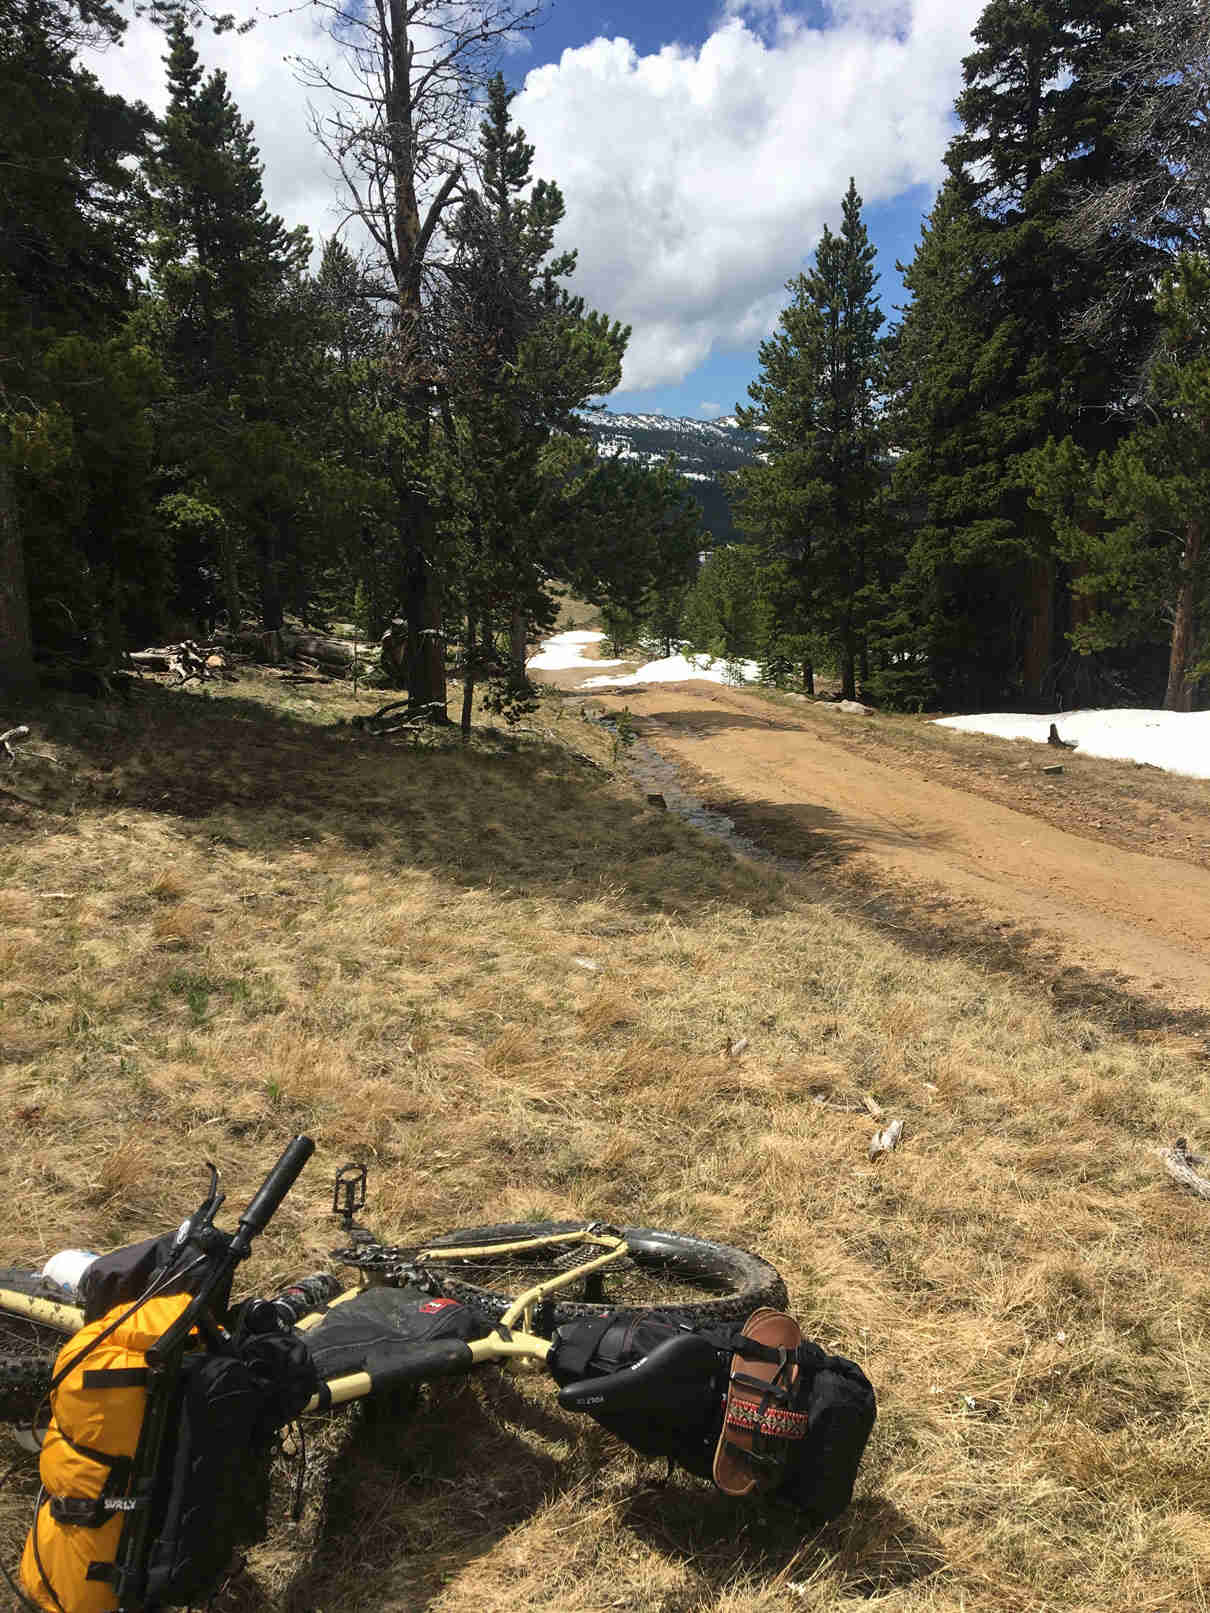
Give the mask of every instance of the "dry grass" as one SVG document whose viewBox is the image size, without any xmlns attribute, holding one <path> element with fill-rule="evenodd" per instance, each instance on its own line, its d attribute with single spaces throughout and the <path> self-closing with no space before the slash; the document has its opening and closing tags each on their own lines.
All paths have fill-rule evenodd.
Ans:
<svg viewBox="0 0 1210 1613">
<path fill-rule="evenodd" d="M 481 736 L 472 747 L 380 747 L 330 723 L 369 704 L 323 690 L 312 707 L 252 681 L 219 698 L 154 696 L 116 718 L 65 705 L 47 717 L 42 743 L 67 764 L 43 785 L 29 764 L 11 782 L 61 815 L 12 803 L 0 863 L 0 1096 L 6 1123 L 0 1174 L 0 1261 L 36 1262 L 68 1242 L 107 1246 L 174 1224 L 203 1187 L 202 1159 L 218 1161 L 236 1204 L 295 1130 L 315 1134 L 320 1154 L 265 1238 L 249 1276 L 263 1288 L 322 1262 L 332 1242 L 324 1178 L 351 1156 L 372 1164 L 373 1225 L 399 1239 L 478 1219 L 581 1212 L 700 1230 L 757 1248 L 782 1268 L 807 1331 L 862 1363 L 880 1391 L 880 1416 L 851 1512 L 819 1533 L 645 1467 L 594 1428 L 562 1416 L 541 1387 L 495 1376 L 438 1391 L 415 1423 L 324 1435 L 328 1480 L 299 1535 L 282 1530 L 224 1595 L 224 1610 L 631 1609 L 636 1613 L 767 1613 L 788 1608 L 1080 1613 L 1204 1608 L 1210 1568 L 1210 1214 L 1169 1185 L 1147 1145 L 1210 1132 L 1207 1068 L 1177 1036 L 1132 1041 L 960 956 L 923 958 L 840 911 L 811 882 L 738 862 L 553 745 Z M 900 1150 L 871 1166 L 863 1094 L 906 1122 Z M 604 750 L 608 739 L 550 696 L 539 721 L 579 749 Z M 0 1545 L 13 1560 L 30 1489 L 16 1480 L 0 1503 Z"/>
</svg>

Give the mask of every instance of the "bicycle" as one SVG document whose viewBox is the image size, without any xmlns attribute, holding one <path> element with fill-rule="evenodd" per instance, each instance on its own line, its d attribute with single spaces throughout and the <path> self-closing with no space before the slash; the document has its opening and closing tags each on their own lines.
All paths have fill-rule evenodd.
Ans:
<svg viewBox="0 0 1210 1613">
<path fill-rule="evenodd" d="M 738 1323 L 760 1308 L 780 1309 L 786 1302 L 786 1286 L 772 1264 L 745 1250 L 698 1236 L 643 1227 L 616 1228 L 603 1221 L 506 1223 L 453 1229 L 413 1247 L 384 1244 L 354 1221 L 366 1201 L 366 1168 L 350 1164 L 337 1173 L 332 1208 L 352 1242 L 332 1252 L 334 1261 L 359 1273 L 353 1282 L 322 1272 L 304 1278 L 270 1300 L 282 1321 L 321 1345 L 338 1309 L 343 1319 L 365 1316 L 375 1328 L 384 1321 L 384 1306 L 369 1295 L 374 1288 L 417 1290 L 464 1305 L 493 1327 L 482 1339 L 472 1341 L 469 1353 L 409 1350 L 403 1340 L 384 1354 L 376 1374 L 343 1372 L 343 1353 L 326 1356 L 321 1410 L 491 1362 L 545 1361 L 555 1327 L 618 1312 L 647 1315 L 688 1328 Z M 40 1272 L 0 1266 L 0 1423 L 27 1424 L 47 1393 L 59 1347 L 84 1324 L 83 1307 Z M 352 1339 L 346 1353 L 355 1354 L 360 1345 Z"/>
<path fill-rule="evenodd" d="M 549 1370 L 563 1409 L 587 1414 L 645 1455 L 663 1457 L 738 1497 L 762 1490 L 823 1521 L 846 1508 L 875 1413 L 873 1391 L 858 1367 L 808 1342 L 785 1313 L 786 1288 L 773 1266 L 754 1254 L 695 1236 L 602 1223 L 507 1223 L 445 1232 L 419 1246 L 385 1245 L 355 1219 L 366 1200 L 366 1167 L 347 1165 L 337 1173 L 332 1207 L 350 1241 L 333 1259 L 358 1273 L 355 1281 L 315 1273 L 273 1297 L 229 1301 L 232 1275 L 297 1178 L 315 1145 L 302 1136 L 289 1145 L 230 1235 L 214 1224 L 224 1196 L 213 1164 L 208 1195 L 175 1235 L 98 1257 L 83 1275 L 83 1306 L 41 1274 L 0 1268 L 0 1421 L 28 1420 L 27 1449 L 40 1447 L 43 1484 L 21 1568 L 29 1606 L 64 1613 L 110 1606 L 138 1613 L 206 1598 L 245 1535 L 240 1521 L 198 1530 L 198 1450 L 212 1466 L 206 1494 L 213 1501 L 262 1471 L 267 1485 L 273 1433 L 300 1416 L 375 1398 L 392 1410 L 424 1383 L 496 1364 Z M 63 1428 L 53 1394 L 66 1379 L 76 1400 L 104 1380 L 139 1389 L 139 1427 L 126 1455 L 100 1455 Z M 237 1419 L 217 1434 L 209 1425 L 210 1402 L 187 1398 L 206 1365 L 243 1374 L 255 1436 Z M 48 1454 L 70 1448 L 93 1462 L 120 1463 L 121 1482 L 85 1490 L 48 1478 Z M 150 1338 L 116 1345 L 138 1364 L 85 1370 L 84 1359 L 123 1324 L 138 1332 L 146 1308 L 167 1303 L 167 1319 Z M 49 1516 L 46 1552 L 57 1551 L 72 1590 L 65 1605 L 42 1560 L 39 1532 Z M 99 1579 L 113 1584 L 118 1600 L 98 1604 L 74 1586 Z M 195 1530 L 184 1547 L 164 1520 L 176 1517 Z M 81 1330 L 87 1341 L 79 1352 L 54 1347 Z M 92 1551 L 97 1532 L 112 1523 L 106 1554 Z M 38 1412 L 49 1395 L 54 1412 L 47 1434 Z M 172 1540 L 174 1554 L 165 1569 L 161 1536 Z"/>
</svg>

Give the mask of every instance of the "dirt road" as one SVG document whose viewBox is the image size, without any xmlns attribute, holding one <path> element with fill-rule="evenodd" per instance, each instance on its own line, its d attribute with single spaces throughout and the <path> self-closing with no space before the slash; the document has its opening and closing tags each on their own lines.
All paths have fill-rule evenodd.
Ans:
<svg viewBox="0 0 1210 1613">
<path fill-rule="evenodd" d="M 1210 1009 L 1210 870 L 1199 855 L 1155 855 L 1147 835 L 1120 833 L 1126 807 L 1111 795 L 1100 811 L 1116 814 L 1102 836 L 1075 807 L 1074 763 L 1067 766 L 1070 810 L 1059 800 L 1047 815 L 1055 822 L 965 788 L 960 767 L 939 779 L 936 758 L 887 747 L 885 758 L 875 745 L 851 745 L 849 728 L 871 719 L 772 703 L 757 695 L 700 681 L 591 692 L 603 710 L 629 706 L 643 740 L 696 775 L 703 795 L 724 808 L 751 837 L 785 853 L 871 876 L 887 890 L 922 887 L 942 898 L 948 918 L 1014 937 L 1019 947 L 1060 960 L 1067 972 L 1116 977 L 1122 988 L 1187 1009 Z M 1030 746 L 1030 760 L 1010 764 L 1037 772 L 1056 755 Z"/>
</svg>

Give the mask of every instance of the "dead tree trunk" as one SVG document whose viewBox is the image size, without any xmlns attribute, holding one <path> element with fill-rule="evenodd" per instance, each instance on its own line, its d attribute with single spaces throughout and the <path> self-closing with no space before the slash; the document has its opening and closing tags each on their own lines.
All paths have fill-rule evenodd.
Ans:
<svg viewBox="0 0 1210 1613">
<path fill-rule="evenodd" d="M 856 666 L 854 654 L 851 646 L 847 642 L 841 652 L 841 666 L 842 698 L 850 700 L 856 700 Z"/>
<path fill-rule="evenodd" d="M 526 665 L 528 641 L 526 614 L 521 610 L 514 607 L 510 619 L 510 658 L 512 675 L 518 686 L 524 682 L 526 675 Z"/>
<path fill-rule="evenodd" d="M 1189 674 L 1189 663 L 1193 647 L 1196 582 L 1203 540 L 1203 525 L 1200 519 L 1191 516 L 1186 525 L 1180 579 L 1171 639 L 1168 678 L 1163 709 L 1187 712 L 1191 710 L 1193 682 Z"/>
<path fill-rule="evenodd" d="M 1028 597 L 1026 603 L 1027 625 L 1022 667 L 1022 678 L 1026 699 L 1036 702 L 1042 702 L 1046 679 L 1050 671 L 1053 655 L 1055 575 L 1054 561 L 1048 556 L 1032 561 L 1028 573 Z"/>
<path fill-rule="evenodd" d="M 229 529 L 224 528 L 220 543 L 221 590 L 229 630 L 236 634 L 239 630 L 242 618 L 242 604 L 240 592 L 236 541 Z"/>
<path fill-rule="evenodd" d="M 443 722 L 447 698 L 445 667 L 445 648 L 439 579 L 434 576 L 421 535 L 432 522 L 427 508 L 420 510 L 418 498 L 409 499 L 409 513 L 413 518 L 406 538 L 411 557 L 405 578 L 404 615 L 407 626 L 406 683 L 413 706 L 435 708 L 434 722 Z"/>
<path fill-rule="evenodd" d="M 281 574 L 281 547 L 279 530 L 270 522 L 260 536 L 258 547 L 262 624 L 267 631 L 278 631 L 284 626 L 284 604 Z"/>
<path fill-rule="evenodd" d="M 469 739 L 471 732 L 471 721 L 476 674 L 477 640 L 477 623 L 473 607 L 468 604 L 465 645 L 464 649 L 465 659 L 461 716 L 461 732 L 464 740 Z"/>
<path fill-rule="evenodd" d="M 26 581 L 24 551 L 11 469 L 6 456 L 7 443 L 0 439 L 0 696 L 27 693 L 37 683 L 32 652 L 32 637 Z"/>
</svg>

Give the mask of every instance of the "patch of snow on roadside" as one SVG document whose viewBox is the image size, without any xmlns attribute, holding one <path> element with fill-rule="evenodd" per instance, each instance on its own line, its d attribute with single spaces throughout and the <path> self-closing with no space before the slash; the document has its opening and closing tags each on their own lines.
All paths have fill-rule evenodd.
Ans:
<svg viewBox="0 0 1210 1613">
<path fill-rule="evenodd" d="M 1100 710 L 1078 710 L 1050 715 L 992 713 L 936 719 L 937 725 L 959 730 L 1046 743 L 1051 723 L 1056 724 L 1061 739 L 1076 742 L 1080 751 L 1089 755 L 1137 762 L 1193 777 L 1210 779 L 1210 712 L 1187 713 L 1123 708 Z"/>
<path fill-rule="evenodd" d="M 543 641 L 539 652 L 527 659 L 527 667 L 535 670 L 556 671 L 583 667 L 621 665 L 621 661 L 605 659 L 596 660 L 584 657 L 583 648 L 587 645 L 600 642 L 606 637 L 601 631 L 578 630 L 561 633 Z"/>
<path fill-rule="evenodd" d="M 648 663 L 631 675 L 612 677 L 604 676 L 591 678 L 577 687 L 584 689 L 600 686 L 630 686 L 654 682 L 700 679 L 721 683 L 731 682 L 733 670 L 738 671 L 742 682 L 753 682 L 759 680 L 760 670 L 758 663 L 750 661 L 728 662 L 703 655 L 687 657 L 679 654 L 664 659 Z"/>
</svg>

